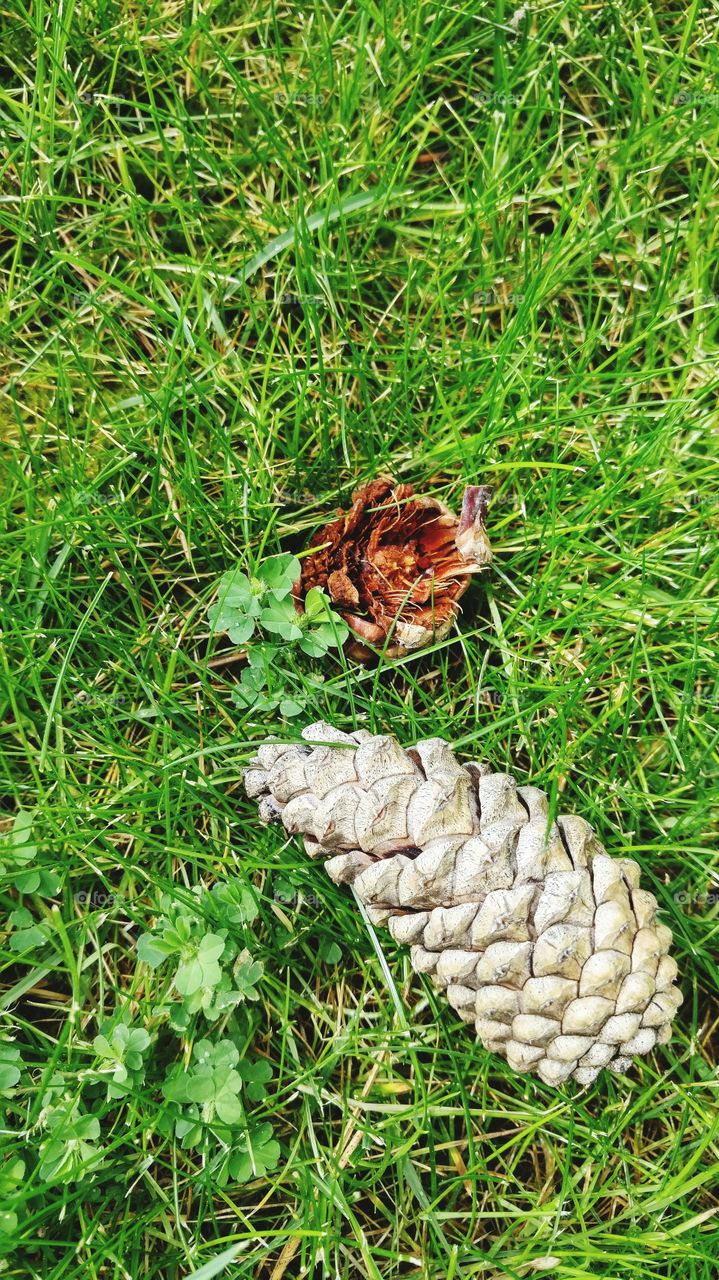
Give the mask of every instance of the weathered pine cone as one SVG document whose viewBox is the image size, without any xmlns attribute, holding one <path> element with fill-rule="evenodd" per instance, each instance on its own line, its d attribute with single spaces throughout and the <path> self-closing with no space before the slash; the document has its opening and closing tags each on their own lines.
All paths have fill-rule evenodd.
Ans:
<svg viewBox="0 0 719 1280">
<path fill-rule="evenodd" d="M 302 559 L 302 574 L 295 591 L 298 606 L 311 587 L 323 588 L 354 634 L 349 650 L 360 661 L 370 657 L 369 644 L 384 648 L 387 657 L 398 657 L 443 638 L 450 629 L 472 574 L 488 567 L 492 557 L 484 523 L 491 490 L 484 486 L 467 486 L 459 519 L 437 498 L 413 495 L 413 486 L 382 477 L 354 492 L 351 510 L 340 515 L 313 535 L 310 545 L 319 548 Z"/>
<path fill-rule="evenodd" d="M 683 997 L 675 983 L 677 964 L 668 954 L 673 934 L 658 920 L 654 895 L 639 887 L 639 865 L 627 858 L 609 858 L 586 820 L 563 815 L 549 825 L 546 793 L 478 763 L 460 764 L 447 742 L 433 737 L 405 750 L 391 737 L 360 730 L 349 735 L 321 722 L 304 729 L 302 738 L 317 745 L 262 745 L 243 777 L 248 796 L 258 798 L 262 821 L 280 819 L 288 832 L 303 835 L 309 855 L 326 858 L 325 868 L 336 883 L 352 883 L 374 923 L 386 923 L 396 942 L 410 944 L 414 970 L 429 975 L 464 1020 L 473 1023 L 485 1048 L 503 1055 L 517 1071 L 536 1071 L 545 1082 L 556 1086 L 571 1077 L 587 1086 L 604 1066 L 621 1073 L 633 1057 L 671 1039 L 671 1022 Z"/>
</svg>

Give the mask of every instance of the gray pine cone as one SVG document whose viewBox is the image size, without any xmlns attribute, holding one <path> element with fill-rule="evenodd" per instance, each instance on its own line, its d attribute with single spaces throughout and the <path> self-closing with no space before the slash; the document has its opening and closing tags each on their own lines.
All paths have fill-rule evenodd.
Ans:
<svg viewBox="0 0 719 1280">
<path fill-rule="evenodd" d="M 669 955 L 671 929 L 656 920 L 657 904 L 653 895 L 639 887 L 639 865 L 627 858 L 609 858 L 586 820 L 563 815 L 549 825 L 546 793 L 534 787 L 517 787 L 514 778 L 477 763 L 460 764 L 447 741 L 432 737 L 405 751 L 392 736 L 340 732 L 322 721 L 302 731 L 307 745 L 262 745 L 243 776 L 247 795 L 258 799 L 262 821 L 280 819 L 289 833 L 303 835 L 308 854 L 326 859 L 325 868 L 335 883 L 352 883 L 373 922 L 387 924 L 395 941 L 409 945 L 414 970 L 428 975 L 489 1050 L 502 1054 L 517 1071 L 536 1071 L 545 1082 L 556 1086 L 570 1077 L 587 1086 L 604 1067 L 625 1072 L 632 1058 L 670 1040 L 671 1022 L 683 997 L 675 983 L 677 964 Z"/>
</svg>

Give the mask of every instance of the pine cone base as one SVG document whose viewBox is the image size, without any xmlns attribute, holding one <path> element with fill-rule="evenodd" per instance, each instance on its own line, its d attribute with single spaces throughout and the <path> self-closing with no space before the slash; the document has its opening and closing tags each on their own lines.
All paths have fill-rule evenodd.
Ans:
<svg viewBox="0 0 719 1280">
<path fill-rule="evenodd" d="M 393 737 L 358 731 L 349 735 L 321 722 L 302 731 L 306 745 L 272 744 L 261 747 L 243 778 L 248 795 L 257 799 L 263 821 L 280 820 L 289 833 L 303 835 L 309 856 L 323 859 L 333 881 L 352 884 L 374 923 L 386 924 L 397 943 L 409 944 L 413 969 L 428 976 L 489 1050 L 503 1055 L 516 1071 L 535 1071 L 547 1084 L 558 1085 L 570 1078 L 588 1086 L 604 1067 L 623 1073 L 633 1058 L 669 1041 L 672 1020 L 681 1001 L 669 927 L 657 921 L 657 900 L 639 885 L 639 866 L 629 858 L 609 858 L 589 824 L 579 817 L 561 816 L 550 824 L 547 795 L 537 788 L 517 786 L 513 777 L 472 762 L 461 764 L 446 741 L 433 737 L 405 751 Z"/>
</svg>

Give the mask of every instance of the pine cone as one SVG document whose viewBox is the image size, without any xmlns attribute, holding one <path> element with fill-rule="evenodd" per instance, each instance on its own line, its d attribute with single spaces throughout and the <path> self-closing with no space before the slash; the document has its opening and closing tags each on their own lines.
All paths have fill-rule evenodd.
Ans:
<svg viewBox="0 0 719 1280">
<path fill-rule="evenodd" d="M 609 858 L 586 820 L 562 815 L 549 825 L 546 793 L 534 787 L 518 787 L 512 777 L 476 763 L 460 764 L 446 741 L 432 737 L 405 751 L 392 736 L 375 736 L 362 729 L 348 735 L 322 722 L 306 727 L 301 737 L 317 746 L 273 744 L 260 747 L 243 778 L 248 796 L 258 798 L 262 821 L 280 818 L 288 833 L 303 834 L 309 855 L 327 858 L 325 868 L 336 883 L 352 883 L 374 923 L 386 923 L 397 942 L 410 944 L 413 968 L 430 977 L 465 1021 L 473 1023 L 485 1048 L 503 1055 L 517 1071 L 535 1070 L 546 1083 L 556 1085 L 571 1077 L 587 1086 L 605 1065 L 618 1073 L 628 1068 L 631 1057 L 668 1042 L 682 993 L 674 983 L 678 965 L 667 953 L 673 937 L 669 928 L 656 920 L 657 904 L 653 895 L 639 887 L 639 866 L 629 858 Z"/>
<path fill-rule="evenodd" d="M 295 590 L 298 606 L 312 586 L 324 589 L 357 638 L 351 645 L 352 656 L 365 661 L 371 653 L 366 644 L 382 647 L 392 633 L 386 656 L 395 658 L 439 640 L 449 631 L 472 574 L 490 565 L 491 551 L 483 523 L 491 490 L 483 486 L 467 486 L 459 519 L 437 498 L 413 495 L 413 487 L 383 477 L 355 491 L 351 509 L 323 527 L 310 541 L 319 550 L 303 558 L 301 577 Z"/>
</svg>

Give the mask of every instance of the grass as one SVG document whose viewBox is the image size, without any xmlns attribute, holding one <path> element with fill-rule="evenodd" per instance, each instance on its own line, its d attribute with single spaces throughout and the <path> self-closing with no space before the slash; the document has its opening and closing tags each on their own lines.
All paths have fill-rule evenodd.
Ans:
<svg viewBox="0 0 719 1280">
<path fill-rule="evenodd" d="M 533 1276 L 706 1280 L 715 1274 L 719 1172 L 716 1051 L 719 868 L 709 834 L 716 821 L 719 253 L 716 4 L 478 4 L 263 4 L 6 0 L 0 85 L 2 333 L 2 815 L 32 814 L 33 867 L 59 881 L 37 883 L 3 855 L 0 1009 L 7 1064 L 0 1174 L 5 1275 L 59 1280 L 205 1276 L 501 1278 Z M 672 1042 L 617 1079 L 604 1073 L 589 1090 L 548 1088 L 487 1054 L 411 972 L 407 955 L 363 920 L 354 901 L 275 830 L 260 829 L 238 781 L 253 744 L 278 727 L 276 718 L 238 711 L 230 697 L 243 665 L 236 649 L 211 635 L 206 614 L 222 572 L 281 550 L 295 552 L 359 482 L 385 471 L 456 504 L 467 480 L 491 483 L 494 569 L 467 595 L 458 633 L 429 652 L 366 669 L 332 658 L 292 666 L 314 717 L 396 731 L 403 740 L 444 733 L 466 753 L 549 789 L 554 803 L 589 818 L 610 850 L 635 857 L 671 928 L 685 996 Z M 229 1149 L 269 1123 L 282 1155 L 261 1175 L 221 1182 L 222 1129 L 183 1151 L 162 1082 L 203 1038 L 235 1042 L 245 1062 L 269 1064 L 273 1078 L 245 1100 Z M 172 959 L 152 969 L 138 958 L 137 938 L 156 933 L 162 898 L 200 934 L 222 927 L 264 967 L 257 995 L 211 1021 L 172 994 Z M 150 1038 L 123 1097 L 108 1100 L 98 1029 L 127 1018 Z M 208 890 L 254 886 L 257 906 L 233 916 Z"/>
</svg>

